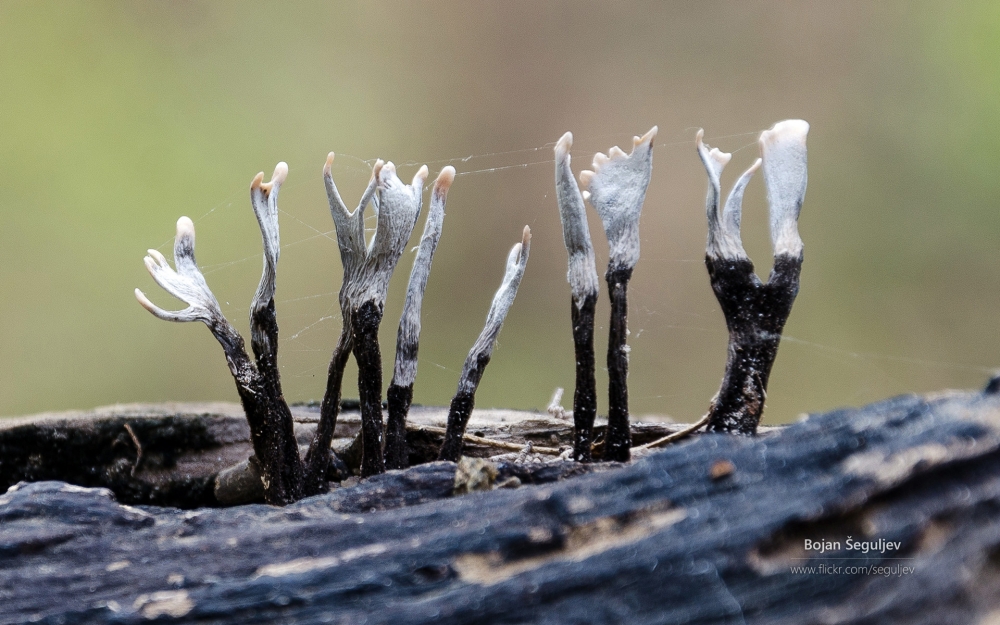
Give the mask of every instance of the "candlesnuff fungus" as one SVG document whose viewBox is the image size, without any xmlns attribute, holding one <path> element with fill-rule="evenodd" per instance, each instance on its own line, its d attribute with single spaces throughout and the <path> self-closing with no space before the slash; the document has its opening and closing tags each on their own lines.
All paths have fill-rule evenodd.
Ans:
<svg viewBox="0 0 1000 625">
<path fill-rule="evenodd" d="M 628 370 L 627 287 L 640 252 L 640 243 L 638 231 L 640 214 L 651 175 L 653 141 L 658 131 L 655 126 L 644 135 L 633 137 L 633 151 L 627 155 L 617 146 L 611 148 L 607 155 L 598 152 L 593 159 L 593 171 L 585 170 L 580 173 L 580 181 L 584 189 L 582 196 L 598 211 L 609 243 L 609 262 L 605 277 L 608 284 L 611 309 L 607 362 L 609 377 L 609 410 L 607 431 L 603 459 L 614 461 L 627 461 L 630 457 L 631 438 L 629 424 L 627 377 Z"/>
<path fill-rule="evenodd" d="M 384 472 L 382 409 L 382 375 L 378 333 L 390 278 L 410 236 L 421 208 L 423 184 L 429 170 L 422 166 L 408 186 L 398 179 L 393 163 L 375 162 L 372 179 L 353 213 L 346 208 L 333 181 L 331 170 L 334 156 L 331 152 L 324 168 L 324 178 L 332 216 L 335 224 L 344 272 L 344 279 L 339 298 L 343 319 L 343 331 L 333 354 L 316 438 L 307 455 L 309 485 L 322 481 L 329 461 L 329 447 L 336 421 L 343 371 L 349 353 L 353 353 L 358 365 L 358 384 L 362 423 L 362 477 Z M 370 242 L 366 244 L 364 233 L 364 211 L 370 201 L 377 218 L 376 230 Z"/>
<path fill-rule="evenodd" d="M 387 391 L 388 417 L 386 431 L 385 455 L 386 469 L 403 469 L 408 465 L 405 435 L 406 418 L 413 396 L 413 385 L 416 377 L 418 362 L 419 337 L 421 328 L 421 307 L 434 253 L 441 235 L 447 194 L 455 176 L 455 169 L 447 165 L 439 174 L 433 187 L 430 206 L 416 256 L 411 271 L 404 305 L 397 334 L 397 343 L 393 377 Z"/>
<path fill-rule="evenodd" d="M 709 185 L 706 203 L 708 226 L 706 261 L 712 287 L 724 314 L 729 332 L 728 360 L 720 389 L 710 404 L 707 430 L 755 435 L 763 411 L 768 379 L 779 345 L 782 331 L 798 291 L 803 247 L 797 229 L 797 222 L 807 185 L 806 141 L 809 125 L 803 120 L 785 120 L 760 135 L 761 157 L 739 178 L 720 213 L 720 175 L 732 156 L 704 145 L 702 129 L 696 134 L 697 149 L 708 175 Z M 767 283 L 762 283 L 754 272 L 754 266 L 742 246 L 740 228 L 743 193 L 750 179 L 762 162 L 770 212 L 770 229 L 774 253 L 774 264 Z"/>
<path fill-rule="evenodd" d="M 178 219 L 174 250 L 175 269 L 171 269 L 163 255 L 156 250 L 148 250 L 145 265 L 156 282 L 169 293 L 189 305 L 181 311 L 166 311 L 156 306 L 137 288 L 134 293 L 141 305 L 158 318 L 178 322 L 203 321 L 222 346 L 250 426 L 252 443 L 261 474 L 266 502 L 277 505 L 291 503 L 301 498 L 303 469 L 293 431 L 292 417 L 282 394 L 277 362 L 277 328 L 274 305 L 275 276 L 280 249 L 277 216 L 277 196 L 289 170 L 284 162 L 278 164 L 270 182 L 262 183 L 263 173 L 257 174 L 251 185 L 251 202 L 259 223 L 264 245 L 264 263 L 263 274 L 251 307 L 252 346 L 256 359 L 256 364 L 247 355 L 243 339 L 224 316 L 216 299 L 197 266 L 194 253 L 195 233 L 193 222 L 187 216 Z"/>
<path fill-rule="evenodd" d="M 531 235 L 529 227 L 525 225 L 521 241 L 513 246 L 507 258 L 504 278 L 492 301 L 484 328 L 471 349 L 465 362 L 456 393 L 451 402 L 444 441 L 439 453 L 439 460 L 458 461 L 461 456 L 465 429 L 474 406 L 475 394 L 485 369 L 489 362 L 494 344 L 507 314 L 515 298 L 528 259 Z"/>
<path fill-rule="evenodd" d="M 597 409 L 594 342 L 594 322 L 599 283 L 594 253 L 587 222 L 584 201 L 572 171 L 569 150 L 572 145 L 572 133 L 566 132 L 555 145 L 555 183 L 565 246 L 569 255 L 567 278 L 571 288 L 571 317 L 575 352 L 576 372 L 573 405 L 574 433 L 574 459 L 583 462 L 591 462 L 592 431 Z"/>
</svg>

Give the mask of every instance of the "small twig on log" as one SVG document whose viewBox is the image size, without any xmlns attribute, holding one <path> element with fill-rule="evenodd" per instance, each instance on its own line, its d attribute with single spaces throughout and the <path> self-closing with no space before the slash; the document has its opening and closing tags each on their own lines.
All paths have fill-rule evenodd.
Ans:
<svg viewBox="0 0 1000 625">
<path fill-rule="evenodd" d="M 526 447 L 526 443 L 513 443 L 464 433 L 462 437 L 464 442 L 510 451 L 520 452 Z M 548 455 L 559 455 L 563 453 L 561 449 L 549 447 L 540 447 L 532 445 L 531 449 L 535 452 Z M 446 434 L 446 428 L 441 428 L 433 426 L 419 426 L 416 430 L 437 434 Z"/>
<path fill-rule="evenodd" d="M 710 417 L 710 413 L 706 413 L 703 417 L 693 424 L 686 428 L 677 432 L 672 433 L 659 439 L 653 441 L 633 448 L 634 449 L 646 449 L 659 447 L 682 439 L 697 431 L 708 423 Z"/>
<path fill-rule="evenodd" d="M 132 442 L 136 449 L 137 453 L 137 457 L 130 473 L 131 477 L 135 477 L 136 472 L 139 468 L 143 458 L 143 448 L 138 438 L 130 424 L 126 423 L 125 422 L 124 427 L 130 437 Z"/>
<path fill-rule="evenodd" d="M 465 362 L 456 393 L 452 400 L 450 407 L 445 438 L 439 453 L 439 459 L 457 461 L 461 457 L 463 436 L 474 405 L 476 391 L 486 367 L 490 361 L 492 350 L 505 318 L 515 298 L 528 259 L 531 235 L 529 226 L 524 226 L 521 242 L 514 245 L 507 258 L 506 271 L 501 285 L 494 297 L 487 318 L 485 326 L 472 348 Z"/>
</svg>

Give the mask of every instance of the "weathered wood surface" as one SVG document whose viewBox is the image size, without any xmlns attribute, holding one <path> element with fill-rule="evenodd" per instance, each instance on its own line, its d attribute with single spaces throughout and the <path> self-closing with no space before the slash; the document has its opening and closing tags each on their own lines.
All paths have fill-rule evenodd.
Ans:
<svg viewBox="0 0 1000 625">
<path fill-rule="evenodd" d="M 830 412 L 753 439 L 720 434 L 704 434 L 619 468 L 550 483 L 451 497 L 455 466 L 442 462 L 391 473 L 280 509 L 259 505 L 191 510 L 121 506 L 105 491 L 49 482 L 20 485 L 0 498 L 0 623 L 135 623 L 157 618 L 209 623 L 331 622 L 338 623 L 930 623 L 993 623 L 1000 614 L 1000 396 L 951 392 L 932 397 L 903 396 L 860 409 Z M 863 553 L 842 549 L 822 554 L 804 550 L 804 540 L 848 540 L 899 542 L 899 549 Z M 425 493 L 417 505 L 388 495 L 404 491 Z M 817 574 L 792 573 L 792 566 L 816 566 Z M 840 573 L 819 574 L 819 566 L 843 567 Z M 872 571 L 846 571 L 847 566 L 888 568 Z"/>
<path fill-rule="evenodd" d="M 212 491 L 217 473 L 244 460 L 252 454 L 247 423 L 239 404 L 215 402 L 205 403 L 134 404 L 0 420 L 0 493 L 20 481 L 59 480 L 82 486 L 110 488 L 121 503 L 161 505 L 189 508 L 220 505 Z M 519 446 L 528 442 L 547 448 L 570 448 L 573 443 L 572 421 L 544 413 L 506 410 L 475 410 L 469 423 L 468 434 Z M 448 408 L 413 406 L 408 419 L 407 438 L 411 466 L 437 459 L 448 417 Z M 338 421 L 333 445 L 352 469 L 359 466 L 361 449 L 356 440 L 361 422 L 356 401 L 347 401 Z M 292 406 L 296 438 L 302 447 L 311 442 L 319 415 L 317 406 Z M 639 423 L 632 428 L 638 444 L 651 441 L 683 427 L 672 423 Z M 465 456 L 491 458 L 511 451 L 476 443 L 465 443 Z M 605 426 L 600 423 L 595 432 L 602 436 Z"/>
</svg>

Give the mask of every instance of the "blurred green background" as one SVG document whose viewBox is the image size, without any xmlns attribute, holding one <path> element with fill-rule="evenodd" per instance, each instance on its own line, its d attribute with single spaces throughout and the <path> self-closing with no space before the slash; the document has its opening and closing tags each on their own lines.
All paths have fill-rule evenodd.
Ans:
<svg viewBox="0 0 1000 625">
<path fill-rule="evenodd" d="M 642 218 L 642 254 L 630 290 L 632 413 L 660 413 L 685 421 L 700 417 L 717 388 L 726 357 L 726 330 L 703 265 L 705 175 L 692 146 L 695 130 L 704 126 L 708 142 L 734 154 L 724 191 L 756 156 L 755 135 L 778 120 L 797 116 L 811 122 L 809 187 L 800 223 L 806 256 L 801 288 L 772 377 L 765 421 L 790 421 L 803 412 L 860 404 L 903 392 L 981 386 L 1000 359 L 1000 209 L 1000 155 L 1000 5 L 992 2 L 635 2 L 372 2 L 356 3 L 136 2 L 0 1 L 0 415 L 11 415 L 133 401 L 238 399 L 220 349 L 203 325 L 158 322 L 133 300 L 137 285 L 162 307 L 176 304 L 149 279 L 141 260 L 149 246 L 170 254 L 175 219 L 184 214 L 196 220 L 199 261 L 228 318 L 247 336 L 247 310 L 260 273 L 260 239 L 247 194 L 252 177 L 285 159 L 291 171 L 280 197 L 282 250 L 277 299 L 284 387 L 289 400 L 319 399 L 340 322 L 337 300 L 341 271 L 320 174 L 328 150 L 339 153 L 333 173 L 349 205 L 369 180 L 368 158 L 393 160 L 406 180 L 426 161 L 433 177 L 448 162 L 458 170 L 425 302 L 415 402 L 446 405 L 501 277 L 506 253 L 527 223 L 534 235 L 527 273 L 478 394 L 478 406 L 544 407 L 555 387 L 564 386 L 571 404 L 573 369 L 566 262 L 553 190 L 552 144 L 566 130 L 574 131 L 574 170 L 587 167 L 593 154 L 659 125 L 654 171 Z M 764 277 L 771 267 L 763 183 L 758 176 L 748 193 L 743 223 L 745 245 Z M 412 256 L 406 255 L 392 284 L 381 335 L 386 384 L 391 371 L 397 322 Z M 600 363 L 607 336 L 607 295 L 602 289 L 597 336 Z M 607 247 L 597 220 L 591 225 L 603 274 Z M 345 378 L 345 396 L 356 396 L 354 364 Z"/>
</svg>

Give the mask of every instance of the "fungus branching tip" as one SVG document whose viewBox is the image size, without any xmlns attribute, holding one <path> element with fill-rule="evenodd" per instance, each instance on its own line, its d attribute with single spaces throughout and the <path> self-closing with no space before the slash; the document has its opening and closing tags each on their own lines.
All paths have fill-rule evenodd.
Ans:
<svg viewBox="0 0 1000 625">
<path fill-rule="evenodd" d="M 185 237 L 189 237 L 193 239 L 195 235 L 195 230 L 193 222 L 188 216 L 181 216 L 176 223 L 176 233 L 178 238 Z"/>
<path fill-rule="evenodd" d="M 586 188 L 589 188 L 596 172 L 589 170 L 582 170 L 579 175 L 579 179 L 582 186 Z"/>
<path fill-rule="evenodd" d="M 449 165 L 443 168 L 436 178 L 434 185 L 434 192 L 440 194 L 447 193 L 454 181 L 456 173 L 455 168 Z"/>
<path fill-rule="evenodd" d="M 654 126 L 641 137 L 633 137 L 633 148 L 637 147 L 642 144 L 648 142 L 651 147 L 652 142 L 655 138 L 658 132 L 658 126 Z"/>
<path fill-rule="evenodd" d="M 522 245 L 525 249 L 529 247 L 531 238 L 531 233 L 529 225 L 525 225 L 522 235 Z"/>
<path fill-rule="evenodd" d="M 422 165 L 421 167 L 415 175 L 412 181 L 411 185 L 421 189 L 429 173 L 429 171 L 426 165 Z"/>
<path fill-rule="evenodd" d="M 763 132 L 760 137 L 759 142 L 762 154 L 766 148 L 778 143 L 789 142 L 797 142 L 805 145 L 808 132 L 810 128 L 808 122 L 800 119 L 793 119 L 791 120 L 785 120 L 777 123 L 770 129 Z"/>
<path fill-rule="evenodd" d="M 568 153 L 573 143 L 573 136 L 571 132 L 566 132 L 557 142 L 554 149 L 557 158 L 565 157 Z"/>
<path fill-rule="evenodd" d="M 328 154 L 323 170 L 323 174 L 328 177 L 332 175 L 332 166 L 335 159 L 335 153 L 331 151 Z"/>
<path fill-rule="evenodd" d="M 595 154 L 592 162 L 592 166 L 595 173 L 599 171 L 602 166 L 608 163 L 611 159 L 606 155 L 600 152 Z"/>
<path fill-rule="evenodd" d="M 264 172 L 261 171 L 255 176 L 251 183 L 251 190 L 255 190 L 260 188 L 263 184 Z"/>
<path fill-rule="evenodd" d="M 627 158 L 628 155 L 620 148 L 617 146 L 613 146 L 608 153 L 608 157 L 612 160 L 622 159 Z"/>
</svg>

